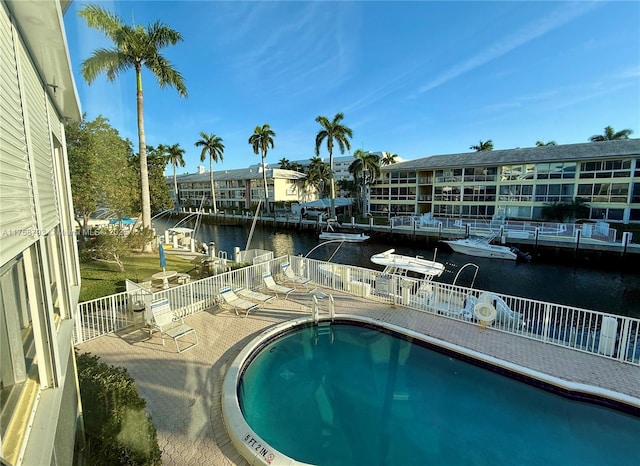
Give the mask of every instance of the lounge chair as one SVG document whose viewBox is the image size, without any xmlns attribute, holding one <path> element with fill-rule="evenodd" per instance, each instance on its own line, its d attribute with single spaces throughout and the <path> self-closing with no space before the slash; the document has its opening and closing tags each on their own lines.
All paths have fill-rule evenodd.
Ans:
<svg viewBox="0 0 640 466">
<path fill-rule="evenodd" d="M 266 303 L 276 298 L 274 296 L 270 295 L 251 290 L 246 288 L 243 288 L 239 290 L 238 289 L 237 294 L 252 301 L 260 303 Z"/>
<path fill-rule="evenodd" d="M 237 315 L 239 315 L 238 310 L 245 311 L 245 318 L 250 311 L 258 309 L 259 305 L 255 303 L 241 298 L 237 296 L 233 290 L 229 287 L 221 289 L 220 294 L 224 300 L 224 304 L 231 306 Z"/>
<path fill-rule="evenodd" d="M 284 281 L 288 283 L 292 283 L 295 287 L 295 284 L 304 285 L 308 292 L 309 291 L 314 288 L 311 279 L 296 275 L 293 271 L 291 267 L 290 263 L 283 263 L 281 267 L 284 275 Z"/>
<path fill-rule="evenodd" d="M 275 293 L 276 297 L 280 297 L 278 295 L 279 293 L 284 295 L 284 299 L 287 299 L 288 295 L 296 290 L 293 288 L 291 288 L 277 284 L 270 273 L 264 273 L 263 278 L 264 286 Z"/>
<path fill-rule="evenodd" d="M 163 299 L 151 302 L 150 306 L 153 318 L 153 322 L 149 329 L 150 337 L 155 329 L 160 332 L 163 344 L 165 344 L 164 340 L 165 336 L 172 338 L 179 353 L 191 348 L 198 344 L 199 340 L 195 329 L 185 324 L 182 318 L 176 320 L 168 299 Z M 192 333 L 195 337 L 195 342 L 181 350 L 178 344 L 178 339 Z"/>
</svg>

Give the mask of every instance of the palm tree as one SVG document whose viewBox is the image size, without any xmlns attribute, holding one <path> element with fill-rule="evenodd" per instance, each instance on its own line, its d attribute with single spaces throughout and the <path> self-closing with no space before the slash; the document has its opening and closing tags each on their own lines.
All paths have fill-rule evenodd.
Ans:
<svg viewBox="0 0 640 466">
<path fill-rule="evenodd" d="M 270 212 L 268 197 L 268 191 L 266 171 L 265 160 L 269 147 L 274 148 L 274 143 L 273 139 L 276 135 L 275 132 L 270 128 L 269 124 L 264 124 L 262 127 L 256 126 L 252 135 L 247 142 L 252 145 L 253 151 L 257 155 L 261 152 L 262 164 L 262 168 L 264 187 L 264 195 L 267 214 Z"/>
<path fill-rule="evenodd" d="M 164 154 L 165 159 L 167 163 L 171 164 L 173 168 L 173 173 L 174 191 L 176 198 L 176 207 L 179 207 L 180 201 L 178 190 L 176 173 L 176 169 L 178 165 L 184 168 L 185 164 L 184 157 L 185 150 L 180 147 L 178 143 L 171 146 L 165 146 L 161 144 L 158 147 L 158 151 Z"/>
<path fill-rule="evenodd" d="M 540 146 L 538 147 L 545 146 L 555 146 L 556 144 L 556 142 L 552 140 L 553 141 L 546 142 L 546 143 L 540 140 L 536 141 L 536 146 Z"/>
<path fill-rule="evenodd" d="M 103 72 L 109 81 L 114 81 L 118 75 L 131 69 L 135 70 L 137 97 L 137 118 L 139 145 L 141 185 L 141 204 L 143 228 L 151 228 L 151 208 L 143 112 L 142 72 L 143 65 L 156 76 L 160 87 L 170 86 L 176 88 L 180 96 L 187 97 L 187 91 L 181 75 L 158 51 L 169 45 L 174 45 L 182 40 L 181 34 L 158 21 L 145 27 L 140 25 L 132 27 L 125 25 L 119 17 L 96 5 L 88 5 L 79 12 L 89 26 L 102 32 L 115 43 L 112 49 L 98 48 L 81 66 L 81 72 L 86 81 L 90 84 Z M 152 249 L 149 243 L 144 250 L 148 252 Z"/>
<path fill-rule="evenodd" d="M 330 178 L 330 172 L 329 167 L 320 157 L 316 156 L 311 158 L 305 182 L 307 185 L 312 187 L 319 192 L 321 197 L 322 197 L 329 186 Z"/>
<path fill-rule="evenodd" d="M 350 145 L 349 138 L 353 138 L 353 133 L 351 129 L 339 123 L 344 119 L 344 113 L 337 113 L 332 121 L 323 116 L 317 116 L 316 121 L 323 127 L 316 136 L 315 151 L 316 156 L 319 156 L 321 144 L 326 138 L 327 144 L 327 149 L 329 154 L 330 186 L 331 217 L 336 219 L 335 202 L 335 184 L 333 162 L 333 150 L 334 142 L 337 143 L 341 153 L 344 153 L 345 149 L 350 150 Z"/>
<path fill-rule="evenodd" d="M 366 214 L 366 186 L 377 178 L 381 174 L 380 165 L 380 157 L 372 152 L 365 152 L 359 149 L 354 154 L 355 160 L 349 165 L 349 172 L 353 175 L 356 185 L 360 184 L 361 188 L 363 205 L 362 214 Z"/>
<path fill-rule="evenodd" d="M 285 169 L 287 170 L 291 169 L 291 163 L 287 158 L 283 158 L 279 161 L 280 167 L 281 169 Z"/>
<path fill-rule="evenodd" d="M 630 129 L 626 129 L 616 132 L 614 130 L 612 126 L 607 126 L 603 135 L 595 135 L 590 138 L 590 142 L 598 142 L 614 140 L 628 139 L 630 134 L 634 132 Z"/>
<path fill-rule="evenodd" d="M 397 162 L 396 159 L 398 156 L 397 154 L 393 154 L 389 152 L 383 152 L 383 155 L 380 161 L 380 162 L 382 166 L 386 166 L 394 164 Z"/>
<path fill-rule="evenodd" d="M 210 184 L 213 208 L 214 214 L 217 214 L 216 199 L 212 163 L 214 162 L 223 161 L 223 154 L 225 147 L 222 139 L 213 133 L 209 134 L 202 132 L 200 134 L 201 139 L 195 143 L 195 147 L 202 147 L 200 159 L 203 162 L 209 155 L 210 167 Z"/>
<path fill-rule="evenodd" d="M 484 142 L 480 140 L 478 145 L 473 145 L 469 148 L 477 151 L 489 151 L 493 150 L 493 144 L 492 140 L 488 140 Z"/>
</svg>

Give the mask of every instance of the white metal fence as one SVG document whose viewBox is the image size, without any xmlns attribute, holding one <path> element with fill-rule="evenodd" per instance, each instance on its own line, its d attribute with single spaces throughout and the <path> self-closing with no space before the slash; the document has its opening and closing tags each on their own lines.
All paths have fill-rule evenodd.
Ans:
<svg viewBox="0 0 640 466">
<path fill-rule="evenodd" d="M 176 315 L 182 317 L 211 308 L 220 301 L 219 291 L 225 287 L 258 289 L 263 286 L 262 273 L 270 272 L 277 280 L 283 263 L 289 262 L 295 274 L 309 278 L 320 288 L 345 292 L 375 301 L 398 305 L 474 324 L 480 324 L 474 311 L 478 305 L 495 313 L 488 324 L 496 330 L 605 357 L 640 366 L 640 319 L 610 314 L 441 283 L 391 275 L 369 269 L 319 261 L 296 256 L 284 256 L 265 262 L 154 293 L 141 299 L 168 298 Z M 76 344 L 133 325 L 133 304 L 140 301 L 142 295 L 138 291 L 122 293 L 78 304 L 74 339 Z M 335 309 L 336 315 L 350 310 Z"/>
<path fill-rule="evenodd" d="M 443 230 L 459 230 L 461 235 L 468 231 L 471 234 L 486 234 L 491 233 L 498 234 L 502 233 L 509 237 L 534 239 L 539 236 L 551 236 L 575 238 L 579 231 L 581 238 L 590 238 L 612 243 L 616 241 L 617 231 L 604 222 L 575 224 L 529 221 L 469 219 L 443 218 L 435 218 L 429 215 L 408 215 L 391 218 L 391 228 L 404 227 Z"/>
</svg>

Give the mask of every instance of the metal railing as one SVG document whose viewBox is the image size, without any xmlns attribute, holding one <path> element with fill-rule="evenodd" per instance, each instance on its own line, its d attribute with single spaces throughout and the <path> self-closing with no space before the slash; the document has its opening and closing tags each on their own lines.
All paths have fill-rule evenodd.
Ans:
<svg viewBox="0 0 640 466">
<path fill-rule="evenodd" d="M 431 281 L 399 276 L 364 268 L 326 262 L 295 256 L 284 256 L 258 264 L 153 293 L 152 299 L 168 298 L 176 315 L 182 317 L 209 309 L 219 303 L 219 291 L 226 287 L 256 289 L 263 288 L 262 274 L 270 272 L 277 280 L 281 273 L 283 263 L 289 262 L 297 275 L 310 278 L 319 289 L 345 292 L 374 301 L 407 307 L 419 311 L 438 315 L 475 325 L 480 324 L 477 307 L 493 309 L 495 314 L 488 324 L 492 329 L 547 343 L 565 347 L 634 365 L 640 366 L 640 319 L 495 293 Z M 135 293 L 125 292 L 79 304 L 75 315 L 76 328 L 74 339 L 77 344 L 133 325 L 132 305 L 141 298 Z M 348 313 L 350 309 L 335 309 L 336 313 Z"/>
<path fill-rule="evenodd" d="M 589 238 L 612 243 L 616 243 L 617 231 L 604 222 L 576 224 L 532 221 L 500 220 L 461 218 L 448 218 L 417 215 L 391 217 L 391 228 L 402 227 L 417 227 L 426 229 L 430 228 L 437 229 L 459 230 L 463 234 L 468 226 L 471 234 L 497 233 L 502 232 L 508 236 L 511 232 L 515 236 L 521 236 L 534 238 L 539 235 L 575 238 L 579 230 L 582 238 Z"/>
</svg>

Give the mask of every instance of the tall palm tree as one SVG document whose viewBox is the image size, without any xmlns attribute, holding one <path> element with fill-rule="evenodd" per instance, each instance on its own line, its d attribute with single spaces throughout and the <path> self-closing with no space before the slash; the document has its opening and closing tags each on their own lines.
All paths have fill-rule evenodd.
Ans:
<svg viewBox="0 0 640 466">
<path fill-rule="evenodd" d="M 329 154 L 330 188 L 331 217 L 336 219 L 335 202 L 335 181 L 334 176 L 333 153 L 334 143 L 337 143 L 341 153 L 344 153 L 345 149 L 350 150 L 350 143 L 349 139 L 353 137 L 353 133 L 351 129 L 341 124 L 345 114 L 340 112 L 335 115 L 331 122 L 326 116 L 317 116 L 316 121 L 323 127 L 316 136 L 315 151 L 316 156 L 319 156 L 320 151 L 320 147 L 326 138 L 327 144 L 327 149 Z"/>
<path fill-rule="evenodd" d="M 330 180 L 330 173 L 329 166 L 318 156 L 311 158 L 307 174 L 305 181 L 307 185 L 312 187 L 319 192 L 321 197 L 322 197 L 329 186 Z"/>
<path fill-rule="evenodd" d="M 167 164 L 171 164 L 173 168 L 173 173 L 174 191 L 176 198 L 176 207 L 179 207 L 180 203 L 180 199 L 178 191 L 176 171 L 177 166 L 183 167 L 185 166 L 185 162 L 183 157 L 186 151 L 180 147 L 178 143 L 170 146 L 165 146 L 161 144 L 158 147 L 158 151 L 163 153 Z"/>
<path fill-rule="evenodd" d="M 361 185 L 362 201 L 362 215 L 366 214 L 366 187 L 378 177 L 379 177 L 381 172 L 380 167 L 380 157 L 372 152 L 365 152 L 359 149 L 354 154 L 355 160 L 349 165 L 349 172 L 353 175 L 356 185 Z"/>
<path fill-rule="evenodd" d="M 396 159 L 398 156 L 397 154 L 393 154 L 389 152 L 383 152 L 383 155 L 380 161 L 380 162 L 382 166 L 386 166 L 394 164 L 397 162 Z"/>
<path fill-rule="evenodd" d="M 484 142 L 480 140 L 478 145 L 473 145 L 469 148 L 477 151 L 489 151 L 493 150 L 493 144 L 492 140 L 488 140 Z"/>
<path fill-rule="evenodd" d="M 213 171 L 212 166 L 213 162 L 223 161 L 223 154 L 225 147 L 222 139 L 213 133 L 209 134 L 202 132 L 200 134 L 201 139 L 195 143 L 195 147 L 202 147 L 200 159 L 203 162 L 209 155 L 210 169 L 210 185 L 212 200 L 214 214 L 217 214 L 216 199 Z"/>
<path fill-rule="evenodd" d="M 536 141 L 536 146 L 540 146 L 538 147 L 545 146 L 555 146 L 556 144 L 556 142 L 552 140 L 553 141 L 546 142 L 546 143 L 540 140 Z"/>
<path fill-rule="evenodd" d="M 269 147 L 274 148 L 274 141 L 273 139 L 276 135 L 274 131 L 270 128 L 269 124 L 264 124 L 262 127 L 258 126 L 255 127 L 254 132 L 247 142 L 252 145 L 253 150 L 256 155 L 261 154 L 263 179 L 264 185 L 264 195 L 267 214 L 270 213 L 270 209 L 268 199 L 268 191 L 266 171 L 265 160 Z"/>
<path fill-rule="evenodd" d="M 160 54 L 161 49 L 170 45 L 175 45 L 183 39 L 180 33 L 159 22 L 145 26 L 126 26 L 119 17 L 96 5 L 89 5 L 80 10 L 79 15 L 84 18 L 89 26 L 102 32 L 115 44 L 112 49 L 98 48 L 81 66 L 81 72 L 86 81 L 90 84 L 103 72 L 109 81 L 114 81 L 118 75 L 131 69 L 135 70 L 137 97 L 137 119 L 139 146 L 141 186 L 141 204 L 143 228 L 151 228 L 151 209 L 143 110 L 142 68 L 146 67 L 156 76 L 160 87 L 174 87 L 182 97 L 187 97 L 187 91 L 181 75 L 165 57 Z M 151 251 L 151 244 L 145 245 L 145 251 Z"/>
<path fill-rule="evenodd" d="M 590 142 L 598 142 L 614 140 L 628 139 L 633 132 L 631 129 L 626 129 L 616 132 L 614 130 L 612 126 L 607 126 L 603 135 L 595 135 L 590 138 Z"/>
</svg>

